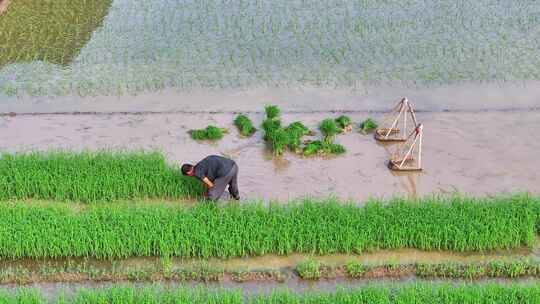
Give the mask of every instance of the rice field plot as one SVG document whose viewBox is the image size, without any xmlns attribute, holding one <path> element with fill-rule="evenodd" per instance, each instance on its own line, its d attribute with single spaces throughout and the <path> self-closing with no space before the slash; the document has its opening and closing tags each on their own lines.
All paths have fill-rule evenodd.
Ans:
<svg viewBox="0 0 540 304">
<path fill-rule="evenodd" d="M 168 289 L 158 286 L 142 288 L 128 285 L 97 289 L 80 289 L 72 295 L 60 295 L 49 303 L 82 303 L 86 304 L 101 303 L 190 303 L 216 303 L 239 304 L 243 303 L 264 304 L 308 304 L 360 304 L 365 303 L 398 304 L 430 304 L 434 303 L 449 304 L 501 304 L 538 303 L 540 299 L 540 286 L 532 284 L 512 284 L 506 285 L 493 283 L 489 284 L 437 284 L 422 283 L 399 285 L 395 284 L 381 285 L 374 284 L 366 287 L 358 288 L 338 288 L 332 292 L 324 291 L 313 291 L 302 293 L 297 293 L 292 290 L 283 289 L 260 295 L 244 295 L 241 290 L 236 290 L 182 287 L 174 289 Z M 35 304 L 48 303 L 44 295 L 35 289 L 22 289 L 10 292 L 5 291 L 0 293 L 0 301 L 7 304 L 26 303 L 31 303 Z"/>
<path fill-rule="evenodd" d="M 0 154 L 0 200 L 27 200 L 31 199 L 63 201 L 89 202 L 140 199 L 175 199 L 197 197 L 203 192 L 202 186 L 193 179 L 182 176 L 179 168 L 168 165 L 160 152 L 111 152 L 105 151 L 76 153 L 72 152 L 52 151 L 50 152 L 38 152 L 7 154 Z"/>
<path fill-rule="evenodd" d="M 359 253 L 380 249 L 416 248 L 424 250 L 481 251 L 527 247 L 532 247 L 535 240 L 539 200 L 535 198 L 517 196 L 494 199 L 477 199 L 457 198 L 442 200 L 429 199 L 418 201 L 369 202 L 364 208 L 331 200 L 321 201 L 306 200 L 299 203 L 262 205 L 257 203 L 231 204 L 219 207 L 212 203 L 203 203 L 189 208 L 177 205 L 93 204 L 83 208 L 72 208 L 73 204 L 29 204 L 24 202 L 4 203 L 0 209 L 0 258 L 39 258 L 84 257 L 109 258 L 155 256 L 195 258 L 222 258 L 256 256 L 268 254 L 287 255 L 293 253 L 327 254 L 340 253 Z"/>
<path fill-rule="evenodd" d="M 450 83 L 540 80 L 540 7 L 535 0 L 514 1 L 498 0 L 434 1 L 414 0 L 407 1 L 279 0 L 232 1 L 216 0 L 191 0 L 185 1 L 163 0 L 114 0 L 105 21 L 69 66 L 61 67 L 44 61 L 4 66 L 0 71 L 0 91 L 7 95 L 123 94 L 174 88 L 181 90 L 204 88 L 240 88 L 258 86 L 293 86 L 302 85 L 351 87 L 384 83 L 394 83 L 418 86 L 431 86 Z"/>
<path fill-rule="evenodd" d="M 68 66 L 79 53 L 81 48 L 87 43 L 95 29 L 101 25 L 113 0 L 83 0 L 75 1 L 57 0 L 53 1 L 19 0 L 12 0 L 6 14 L 0 17 L 0 68 L 9 64 L 25 62 L 42 61 L 63 66 Z"/>
</svg>

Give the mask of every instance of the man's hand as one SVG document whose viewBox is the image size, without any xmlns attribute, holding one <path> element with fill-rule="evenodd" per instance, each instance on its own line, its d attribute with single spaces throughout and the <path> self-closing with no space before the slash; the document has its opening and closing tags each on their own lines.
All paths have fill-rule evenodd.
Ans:
<svg viewBox="0 0 540 304">
<path fill-rule="evenodd" d="M 206 177 L 205 176 L 202 180 L 206 185 L 209 189 L 213 187 L 215 185 Z"/>
</svg>

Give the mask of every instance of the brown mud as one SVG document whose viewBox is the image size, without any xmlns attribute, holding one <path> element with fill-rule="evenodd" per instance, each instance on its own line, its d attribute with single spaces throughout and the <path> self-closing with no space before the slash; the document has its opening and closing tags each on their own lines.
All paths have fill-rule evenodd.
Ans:
<svg viewBox="0 0 540 304">
<path fill-rule="evenodd" d="M 418 120 L 424 124 L 423 173 L 398 173 L 388 170 L 387 162 L 396 145 L 376 143 L 372 135 L 359 134 L 356 126 L 354 132 L 338 136 L 336 141 L 346 147 L 347 154 L 330 158 L 305 158 L 289 153 L 279 158 L 273 157 L 266 147 L 260 131 L 250 138 L 241 137 L 232 123 L 235 114 L 220 113 L 131 115 L 68 115 L 6 116 L 0 117 L 0 151 L 19 151 L 61 149 L 79 150 L 84 149 L 157 149 L 163 151 L 170 163 L 195 162 L 210 154 L 224 155 L 233 158 L 239 165 L 239 185 L 242 198 L 285 201 L 304 196 L 318 197 L 331 195 L 343 199 L 362 201 L 371 197 L 388 198 L 395 196 L 423 196 L 435 193 L 451 193 L 455 191 L 478 196 L 517 191 L 540 192 L 540 156 L 540 143 L 537 132 L 540 128 L 540 111 L 487 111 L 483 112 L 432 112 L 418 113 Z M 196 142 L 191 139 L 187 131 L 194 128 L 204 128 L 209 124 L 230 128 L 230 133 L 217 143 Z M 328 117 L 337 117 L 340 113 L 286 113 L 281 116 L 284 123 L 300 120 L 315 130 L 319 122 Z M 370 116 L 380 120 L 383 114 L 351 113 L 351 117 L 356 124 Z M 261 113 L 249 115 L 258 128 L 263 118 Z"/>
</svg>

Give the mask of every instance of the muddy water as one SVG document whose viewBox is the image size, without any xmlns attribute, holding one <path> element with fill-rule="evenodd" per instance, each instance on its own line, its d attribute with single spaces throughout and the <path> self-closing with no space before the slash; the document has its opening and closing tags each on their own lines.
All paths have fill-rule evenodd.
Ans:
<svg viewBox="0 0 540 304">
<path fill-rule="evenodd" d="M 477 195 L 516 191 L 540 192 L 540 158 L 538 154 L 540 143 L 537 132 L 540 128 L 540 111 L 488 111 L 484 112 L 440 112 L 418 113 L 418 120 L 425 124 L 423 165 L 425 169 L 422 173 L 395 174 L 387 169 L 386 164 L 390 153 L 397 147 L 377 144 L 371 136 L 364 136 L 355 132 L 337 137 L 337 141 L 348 149 L 345 155 L 332 158 L 303 158 L 289 153 L 280 158 L 273 158 L 267 150 L 260 131 L 251 138 L 241 138 L 232 124 L 233 114 L 205 114 L 99 115 L 51 115 L 0 117 L 0 150 L 14 151 L 43 150 L 61 148 L 78 150 L 110 148 L 119 149 L 161 149 L 171 163 L 195 162 L 210 154 L 226 155 L 234 159 L 240 166 L 239 185 L 243 198 L 285 201 L 303 196 L 322 196 L 333 195 L 343 199 L 365 200 L 370 197 L 421 196 L 433 193 L 446 193 L 456 191 Z M 202 128 L 209 124 L 214 124 L 230 128 L 230 134 L 217 143 L 199 143 L 191 140 L 187 132 L 190 128 Z M 330 113 L 315 113 L 309 114 L 293 113 L 283 115 L 284 124 L 300 119 L 314 130 L 322 119 L 339 115 Z M 358 122 L 368 117 L 367 113 L 351 113 L 352 120 Z M 263 114 L 251 114 L 252 119 L 259 125 Z M 375 119 L 380 119 L 382 114 L 374 114 Z"/>
<path fill-rule="evenodd" d="M 418 110 L 429 111 L 458 110 L 474 111 L 482 110 L 519 109 L 540 108 L 540 81 L 525 81 L 516 83 L 492 83 L 482 84 L 474 83 L 439 86 L 431 88 L 415 88 L 397 84 L 372 87 L 340 88 L 300 87 L 280 88 L 256 88 L 221 90 L 194 90 L 187 92 L 179 92 L 173 89 L 164 90 L 158 93 L 144 93 L 134 96 L 101 96 L 81 98 L 77 96 L 59 97 L 10 97 L 0 96 L 0 113 L 16 112 L 14 113 L 89 112 L 130 112 L 147 111 L 168 112 L 181 111 L 202 112 L 261 111 L 264 105 L 269 103 L 276 104 L 289 111 L 301 111 L 305 112 L 342 110 L 349 111 L 381 111 L 388 110 L 403 96 L 407 96 Z"/>
</svg>

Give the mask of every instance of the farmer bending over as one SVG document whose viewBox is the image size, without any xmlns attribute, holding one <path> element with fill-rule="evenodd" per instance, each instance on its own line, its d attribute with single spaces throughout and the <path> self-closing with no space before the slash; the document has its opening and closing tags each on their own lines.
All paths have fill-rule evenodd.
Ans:
<svg viewBox="0 0 540 304">
<path fill-rule="evenodd" d="M 225 190 L 225 188 L 228 184 L 228 190 L 232 197 L 237 200 L 240 200 L 237 181 L 238 167 L 234 161 L 220 156 L 212 155 L 202 160 L 194 166 L 190 164 L 183 164 L 181 169 L 184 176 L 195 176 L 207 186 L 208 190 L 205 196 L 209 199 L 215 201 L 219 200 Z"/>
</svg>

